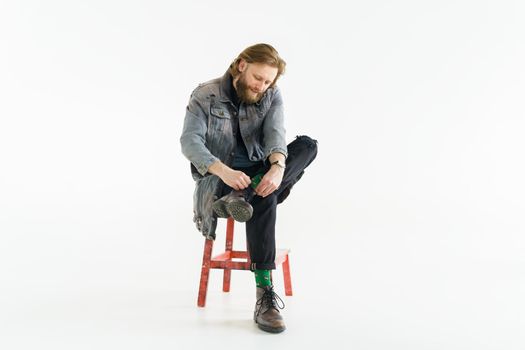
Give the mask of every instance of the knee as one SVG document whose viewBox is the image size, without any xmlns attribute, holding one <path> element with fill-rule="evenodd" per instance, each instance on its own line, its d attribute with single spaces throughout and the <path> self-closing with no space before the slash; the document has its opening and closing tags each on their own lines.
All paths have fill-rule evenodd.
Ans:
<svg viewBox="0 0 525 350">
<path fill-rule="evenodd" d="M 316 156 L 318 151 L 318 141 L 308 136 L 304 135 L 299 135 L 301 136 L 297 136 L 295 142 L 296 142 L 299 149 L 309 155 L 311 160 L 315 159 Z"/>
<path fill-rule="evenodd" d="M 317 148 L 317 145 L 318 141 L 308 136 L 304 135 L 299 135 L 297 136 L 296 137 L 296 141 L 300 143 L 305 145 L 310 148 Z"/>
</svg>

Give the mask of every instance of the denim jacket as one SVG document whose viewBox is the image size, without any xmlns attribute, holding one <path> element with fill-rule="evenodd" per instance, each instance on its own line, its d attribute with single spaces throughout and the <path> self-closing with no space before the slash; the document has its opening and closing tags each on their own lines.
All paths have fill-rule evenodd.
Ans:
<svg viewBox="0 0 525 350">
<path fill-rule="evenodd" d="M 233 133 L 237 131 L 237 122 L 251 161 L 266 161 L 270 154 L 277 152 L 287 155 L 287 148 L 285 138 L 284 120 L 282 96 L 278 87 L 268 88 L 259 102 L 249 105 L 241 103 L 238 110 L 231 100 L 231 75 L 227 71 L 223 77 L 215 79 L 199 85 L 192 93 L 186 111 L 183 130 L 180 140 L 182 152 L 191 163 L 192 176 L 196 183 L 193 199 L 194 221 L 199 231 L 209 239 L 214 239 L 217 219 L 212 210 L 212 204 L 218 197 L 222 190 L 223 182 L 215 175 L 208 173 L 209 166 L 218 160 L 230 167 L 233 161 L 236 147 L 236 138 Z"/>
</svg>

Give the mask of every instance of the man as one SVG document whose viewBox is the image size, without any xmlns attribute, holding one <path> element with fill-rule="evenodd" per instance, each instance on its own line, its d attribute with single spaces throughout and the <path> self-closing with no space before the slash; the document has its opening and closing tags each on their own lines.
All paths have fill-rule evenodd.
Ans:
<svg viewBox="0 0 525 350">
<path fill-rule="evenodd" d="M 200 85 L 193 91 L 187 108 L 181 140 L 182 152 L 190 160 L 192 173 L 196 186 L 194 194 L 194 220 L 199 231 L 209 239 L 215 239 L 215 231 L 218 217 L 233 217 L 236 221 L 245 222 L 248 248 L 256 281 L 256 301 L 254 320 L 262 330 L 275 333 L 281 332 L 286 328 L 279 310 L 283 308 L 282 301 L 273 290 L 270 271 L 275 268 L 275 238 L 276 206 L 288 196 L 292 187 L 302 176 L 306 167 L 313 161 L 317 153 L 317 142 L 306 136 L 299 136 L 290 145 L 286 146 L 282 97 L 276 82 L 283 73 L 286 65 L 274 48 L 267 44 L 257 44 L 247 48 L 237 57 L 223 76 Z"/>
</svg>

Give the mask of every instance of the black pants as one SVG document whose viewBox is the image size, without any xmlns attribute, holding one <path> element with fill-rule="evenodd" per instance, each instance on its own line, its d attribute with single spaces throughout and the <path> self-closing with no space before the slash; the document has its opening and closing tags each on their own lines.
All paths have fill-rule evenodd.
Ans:
<svg viewBox="0 0 525 350">
<path fill-rule="evenodd" d="M 301 178 L 304 173 L 305 168 L 314 160 L 317 154 L 317 141 L 314 140 L 307 136 L 299 136 L 287 146 L 288 154 L 286 161 L 286 167 L 282 182 L 279 188 L 270 195 L 264 198 L 256 195 L 252 198 L 250 202 L 253 208 L 253 214 L 250 220 L 246 221 L 246 234 L 248 249 L 252 263 L 252 270 L 259 269 L 275 269 L 276 246 L 275 241 L 276 207 L 286 199 L 295 183 Z M 251 177 L 261 173 L 266 173 L 269 168 L 269 164 L 262 164 L 247 168 L 239 169 Z M 232 189 L 228 186 L 224 186 L 223 195 L 229 193 Z M 247 191 L 252 191 L 250 187 Z"/>
</svg>

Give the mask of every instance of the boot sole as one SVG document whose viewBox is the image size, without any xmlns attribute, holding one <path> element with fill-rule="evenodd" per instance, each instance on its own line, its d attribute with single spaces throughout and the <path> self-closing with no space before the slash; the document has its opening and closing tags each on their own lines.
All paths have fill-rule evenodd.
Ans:
<svg viewBox="0 0 525 350">
<path fill-rule="evenodd" d="M 215 213 L 216 213 L 217 217 L 222 218 L 228 218 L 230 215 L 227 210 L 226 203 L 225 201 L 218 199 L 220 200 L 218 200 L 212 204 L 212 208 Z"/>
<path fill-rule="evenodd" d="M 264 331 L 271 333 L 279 333 L 283 332 L 286 328 L 286 327 L 279 328 L 275 328 L 263 325 L 257 323 L 258 328 Z"/>
<path fill-rule="evenodd" d="M 252 216 L 253 212 L 253 207 L 247 203 L 243 201 L 235 201 L 227 204 L 226 207 L 227 212 L 232 216 L 235 221 L 241 222 L 245 222 L 249 220 Z"/>
</svg>

